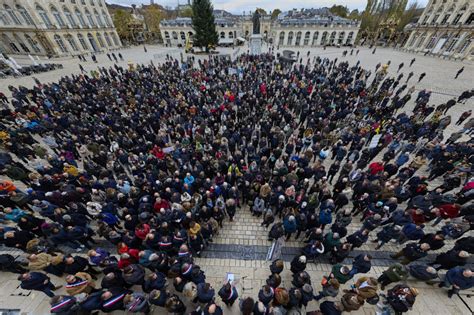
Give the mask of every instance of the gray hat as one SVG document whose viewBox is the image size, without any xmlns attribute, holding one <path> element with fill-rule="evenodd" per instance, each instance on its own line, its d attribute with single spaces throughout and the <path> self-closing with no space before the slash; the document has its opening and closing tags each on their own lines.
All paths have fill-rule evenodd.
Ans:
<svg viewBox="0 0 474 315">
<path fill-rule="evenodd" d="M 66 221 L 70 221 L 72 219 L 70 215 L 66 214 L 62 216 L 62 219 Z"/>
</svg>

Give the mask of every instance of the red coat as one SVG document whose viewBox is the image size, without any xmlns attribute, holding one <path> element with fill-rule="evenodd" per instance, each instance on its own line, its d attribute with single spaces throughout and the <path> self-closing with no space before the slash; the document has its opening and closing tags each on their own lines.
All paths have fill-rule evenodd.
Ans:
<svg viewBox="0 0 474 315">
<path fill-rule="evenodd" d="M 375 175 L 379 173 L 384 171 L 384 167 L 382 163 L 380 162 L 374 162 L 369 165 L 369 170 L 371 175 Z"/>
<path fill-rule="evenodd" d="M 164 199 L 160 199 L 162 200 L 158 203 L 159 202 L 155 202 L 154 207 L 155 212 L 159 212 L 161 208 L 168 209 L 170 208 L 170 205 L 168 201 Z"/>
<path fill-rule="evenodd" d="M 146 236 L 150 231 L 150 226 L 147 224 L 143 224 L 141 228 L 137 227 L 135 230 L 135 235 L 142 240 L 143 240 L 147 237 Z"/>
<path fill-rule="evenodd" d="M 459 212 L 461 208 L 459 205 L 455 204 L 445 204 L 443 205 L 438 207 L 440 210 L 440 216 L 444 219 L 449 219 L 456 218 L 459 214 Z"/>
</svg>

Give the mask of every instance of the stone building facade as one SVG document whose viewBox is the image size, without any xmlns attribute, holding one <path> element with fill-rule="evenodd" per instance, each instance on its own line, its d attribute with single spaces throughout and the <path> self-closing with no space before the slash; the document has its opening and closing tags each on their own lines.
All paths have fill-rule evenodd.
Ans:
<svg viewBox="0 0 474 315">
<path fill-rule="evenodd" d="M 430 0 L 423 12 L 417 23 L 407 25 L 405 30 L 411 32 L 404 45 L 405 50 L 413 52 L 418 52 L 440 57 L 464 60 L 474 60 L 474 0 Z"/>
<path fill-rule="evenodd" d="M 336 45 L 353 45 L 359 31 L 360 22 L 334 16 L 324 9 L 308 9 L 301 11 L 291 11 L 283 13 L 276 19 L 272 20 L 270 15 L 262 16 L 260 20 L 260 28 L 263 39 L 269 43 L 281 46 L 304 46 L 308 47 L 313 46 Z M 247 39 L 252 34 L 253 26 L 250 14 L 243 16 L 228 16 L 216 18 L 216 28 L 219 35 L 220 43 L 229 43 L 240 37 Z M 161 32 L 164 43 L 170 46 L 184 45 L 187 39 L 194 34 L 190 18 L 179 18 L 172 20 L 165 20 L 161 22 Z"/>
<path fill-rule="evenodd" d="M 24 54 L 52 56 L 60 56 L 75 55 L 105 51 L 118 48 L 122 45 L 106 7 L 105 0 L 2 0 L 0 4 L 0 51 L 9 54 Z"/>
<path fill-rule="evenodd" d="M 192 24 L 191 18 L 183 17 L 170 20 L 163 20 L 160 24 L 160 30 L 164 44 L 168 46 L 185 46 L 186 42 L 188 39 L 192 41 L 192 37 L 195 33 Z M 234 19 L 224 18 L 215 18 L 216 28 L 219 38 L 219 44 L 232 44 L 236 38 L 242 36 L 240 23 Z"/>
</svg>

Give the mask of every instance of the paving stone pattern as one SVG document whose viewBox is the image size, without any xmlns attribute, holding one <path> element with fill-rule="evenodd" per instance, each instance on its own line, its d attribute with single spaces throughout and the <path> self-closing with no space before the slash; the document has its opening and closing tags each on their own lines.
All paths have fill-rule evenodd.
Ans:
<svg viewBox="0 0 474 315">
<path fill-rule="evenodd" d="M 217 291 L 225 281 L 228 272 L 234 273 L 240 297 L 251 296 L 255 298 L 269 274 L 270 261 L 265 261 L 271 243 L 267 239 L 268 230 L 260 226 L 261 220 L 252 216 L 247 208 L 242 208 L 237 211 L 235 222 L 225 222 L 223 227 L 210 245 L 196 261 L 206 273 L 207 279 Z M 417 60 L 410 70 L 415 73 L 411 85 L 423 71 L 427 73 L 425 79 L 415 86 L 417 90 L 430 89 L 433 93 L 430 104 L 439 104 L 473 87 L 474 67 L 472 63 L 462 63 L 415 55 Z M 470 315 L 474 309 L 473 298 L 469 296 L 470 292 L 463 292 L 449 300 L 445 290 L 419 282 L 407 281 L 420 290 L 414 308 L 407 314 L 456 315 Z M 22 314 L 49 314 L 49 299 L 43 293 L 21 289 L 15 275 L 10 273 L 0 273 L 0 309 L 20 310 Z M 359 61 L 364 68 L 373 69 L 377 63 L 391 60 L 392 65 L 389 69 L 389 75 L 395 75 L 397 64 L 405 62 L 405 74 L 409 72 L 406 68 L 414 55 L 402 52 L 379 48 L 374 56 L 368 48 L 361 48 L 358 56 L 341 57 L 342 49 L 332 48 L 325 50 L 318 48 L 310 48 L 311 56 L 318 55 L 332 59 L 346 60 L 352 65 Z M 378 277 L 392 260 L 388 255 L 399 250 L 402 246 L 392 243 L 387 244 L 380 250 L 375 250 L 375 244 L 370 242 L 377 232 L 372 232 L 368 243 L 353 252 L 344 263 L 351 264 L 351 257 L 363 252 L 371 254 L 374 258 L 372 270 L 366 275 Z M 141 47 L 123 50 L 125 61 L 119 63 L 125 67 L 129 60 L 137 63 L 162 62 L 168 53 L 179 59 L 181 54 L 175 49 L 164 48 L 159 46 L 148 46 L 148 53 L 144 53 Z M 284 243 L 281 253 L 285 263 L 285 269 L 282 274 L 282 286 L 291 287 L 291 273 L 289 269 L 289 262 L 305 244 L 292 239 Z M 324 257 L 313 263 L 308 263 L 307 270 L 310 274 L 315 292 L 321 290 L 320 279 L 329 273 L 331 266 Z M 77 60 L 64 58 L 54 62 L 63 62 L 64 69 L 36 75 L 41 82 L 56 81 L 60 76 L 78 72 Z M 10 96 L 7 85 L 22 85 L 30 87 L 34 84 L 33 77 L 1 79 L 0 91 Z M 461 113 L 469 108 L 474 108 L 474 102 L 471 100 L 464 104 L 457 105 L 447 113 L 452 116 L 452 121 L 456 121 Z M 98 65 L 91 62 L 82 64 L 87 71 L 96 69 L 97 65 L 108 67 L 112 65 L 105 55 L 98 55 Z M 224 314 L 240 314 L 237 303 L 231 308 L 225 307 L 217 297 L 218 303 L 224 308 Z M 374 306 L 364 305 L 360 310 L 350 314 L 375 314 Z M 25 255 L 19 250 L 0 248 L 0 253 L 7 252 L 21 259 Z M 362 226 L 357 217 L 348 228 L 348 235 Z M 431 254 L 423 260 L 428 261 L 433 259 L 436 253 L 444 251 L 452 246 L 453 241 L 448 241 L 444 249 Z M 450 80 L 461 66 L 465 66 L 465 71 L 457 81 Z M 446 136 L 460 128 L 452 124 L 445 131 Z M 313 301 L 308 306 L 307 311 L 318 310 L 318 303 Z M 54 284 L 64 284 L 64 280 L 50 275 Z M 99 245 L 112 249 L 111 244 L 100 240 Z M 167 314 L 163 309 L 154 309 L 152 314 Z M 353 279 L 340 289 L 346 289 L 352 284 Z M 413 107 L 413 100 L 406 109 L 409 113 Z M 222 53 L 232 53 L 232 49 L 222 49 Z M 301 51 L 301 56 L 306 56 L 307 49 Z M 437 230 L 427 225 L 426 231 Z M 65 294 L 64 287 L 57 294 Z M 114 312 L 111 314 L 122 314 L 125 312 Z M 431 188 L 440 183 L 435 181 Z M 131 289 L 141 290 L 138 286 Z M 327 168 L 331 161 L 326 161 Z M 190 312 L 192 304 L 188 303 Z M 247 51 L 243 47 L 240 52 Z"/>
</svg>

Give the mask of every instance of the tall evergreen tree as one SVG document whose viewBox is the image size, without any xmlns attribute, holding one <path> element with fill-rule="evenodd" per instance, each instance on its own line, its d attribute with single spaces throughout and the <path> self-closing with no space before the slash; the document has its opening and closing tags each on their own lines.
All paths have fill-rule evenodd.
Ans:
<svg viewBox="0 0 474 315">
<path fill-rule="evenodd" d="M 193 38 L 193 45 L 200 47 L 205 47 L 206 51 L 208 51 L 210 45 L 217 45 L 218 41 L 218 36 L 215 25 L 215 20 L 213 14 L 213 7 L 210 0 L 193 0 L 192 6 L 193 14 L 192 19 L 193 29 L 195 30 L 195 34 Z"/>
</svg>

